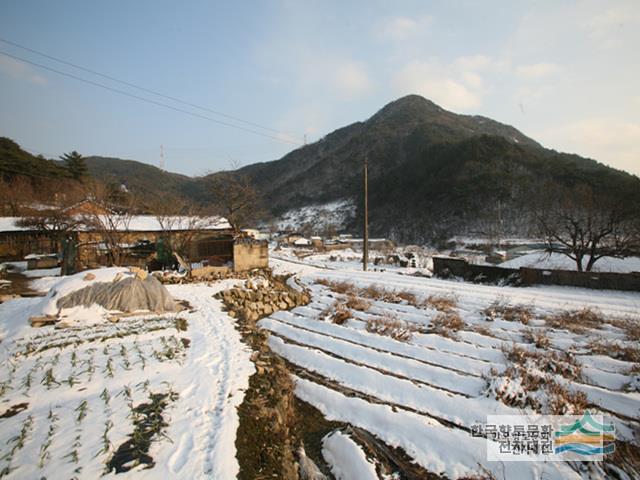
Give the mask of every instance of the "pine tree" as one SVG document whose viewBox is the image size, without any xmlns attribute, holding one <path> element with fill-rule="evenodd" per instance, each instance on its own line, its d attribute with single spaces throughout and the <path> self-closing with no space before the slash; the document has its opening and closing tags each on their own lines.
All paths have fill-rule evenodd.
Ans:
<svg viewBox="0 0 640 480">
<path fill-rule="evenodd" d="M 70 153 L 65 154 L 60 157 L 65 163 L 65 167 L 73 178 L 77 180 L 81 180 L 81 178 L 87 175 L 88 171 L 84 157 L 75 150 Z"/>
</svg>

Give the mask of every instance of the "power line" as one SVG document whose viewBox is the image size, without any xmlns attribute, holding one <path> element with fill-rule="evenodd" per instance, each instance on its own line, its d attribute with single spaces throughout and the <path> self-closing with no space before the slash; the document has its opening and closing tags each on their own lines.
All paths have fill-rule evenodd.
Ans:
<svg viewBox="0 0 640 480">
<path fill-rule="evenodd" d="M 270 127 L 249 121 L 206 107 L 184 100 L 152 90 L 142 86 L 116 78 L 112 76 L 96 71 L 62 59 L 0 37 L 0 42 L 8 44 L 14 47 L 22 49 L 60 63 L 86 72 L 136 89 L 148 93 L 179 103 L 208 112 L 255 127 L 280 134 L 281 132 Z"/>
<path fill-rule="evenodd" d="M 19 57 L 0 50 L 0 54 L 31 65 L 95 86 L 122 95 L 155 105 L 163 107 L 215 123 L 247 132 L 277 141 L 294 145 L 302 145 L 295 141 L 286 139 L 254 130 L 213 118 L 164 103 L 115 88 L 66 72 Z"/>
</svg>

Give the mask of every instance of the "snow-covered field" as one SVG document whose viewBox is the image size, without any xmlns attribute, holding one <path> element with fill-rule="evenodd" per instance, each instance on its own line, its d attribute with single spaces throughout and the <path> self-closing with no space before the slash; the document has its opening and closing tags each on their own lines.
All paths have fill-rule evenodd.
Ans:
<svg viewBox="0 0 640 480">
<path fill-rule="evenodd" d="M 239 470 L 235 454 L 235 440 L 238 423 L 236 407 L 242 402 L 249 378 L 254 370 L 247 347 L 241 341 L 233 320 L 221 312 L 219 301 L 212 298 L 214 292 L 232 286 L 231 280 L 213 285 L 177 285 L 168 287 L 173 297 L 188 301 L 193 309 L 176 314 L 152 315 L 123 318 L 118 323 L 94 322 L 61 329 L 29 327 L 28 316 L 41 313 L 51 305 L 50 297 L 11 300 L 0 305 L 0 406 L 0 478 L 89 478 L 110 477 L 132 465 L 135 456 L 143 463 L 118 477 L 155 478 L 234 478 Z M 70 289 L 68 279 L 43 278 L 35 282 L 35 286 L 48 291 Z M 97 272 L 99 279 L 114 274 L 107 269 Z"/>
<path fill-rule="evenodd" d="M 322 269 L 276 259 L 273 263 L 278 270 L 297 272 L 314 297 L 310 305 L 287 312 L 278 312 L 259 323 L 272 332 L 270 347 L 296 366 L 296 394 L 320 410 L 330 420 L 345 422 L 368 431 L 387 444 L 400 448 L 427 470 L 454 478 L 489 472 L 497 478 L 606 478 L 605 472 L 594 464 L 578 473 L 576 465 L 560 462 L 486 462 L 486 440 L 470 436 L 471 425 L 486 422 L 487 415 L 517 415 L 523 412 L 568 413 L 583 406 L 604 412 L 616 426 L 617 438 L 639 447 L 640 406 L 638 353 L 640 294 L 559 287 L 512 288 L 469 284 L 386 273 Z M 347 282 L 360 290 L 369 287 L 413 294 L 417 300 L 394 302 L 366 299 L 369 305 L 361 311 L 350 308 L 350 319 L 339 325 L 330 320 L 338 302 L 347 302 L 348 297 L 318 283 Z M 563 312 L 588 308 L 606 319 L 624 319 L 623 323 L 574 326 L 569 330 L 544 319 Z M 558 398 L 543 389 L 529 392 L 513 369 L 519 366 L 506 353 L 523 351 L 533 353 L 522 366 L 527 373 L 564 389 Z M 419 304 L 430 296 L 449 298 L 455 305 L 451 311 L 463 321 L 459 330 L 433 329 L 443 314 L 431 306 Z M 505 320 L 498 315 L 490 322 L 483 310 L 494 303 L 505 306 L 525 305 L 532 314 L 525 322 Z M 403 329 L 413 331 L 410 340 L 398 340 L 370 328 L 374 321 L 397 321 Z M 334 472 L 346 467 L 333 446 L 346 440 L 334 437 L 325 441 L 330 463 L 335 458 Z M 362 290 L 355 292 L 362 299 Z"/>
</svg>

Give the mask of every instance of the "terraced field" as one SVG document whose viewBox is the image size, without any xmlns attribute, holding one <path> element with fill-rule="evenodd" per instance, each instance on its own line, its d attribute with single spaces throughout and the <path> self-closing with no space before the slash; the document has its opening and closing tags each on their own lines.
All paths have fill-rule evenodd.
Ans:
<svg viewBox="0 0 640 480">
<path fill-rule="evenodd" d="M 638 319 L 640 297 L 636 294 L 591 292 L 577 289 L 531 288 L 523 289 L 474 285 L 390 274 L 305 269 L 300 276 L 303 285 L 312 292 L 312 304 L 262 319 L 260 325 L 271 332 L 270 347 L 289 362 L 295 377 L 297 396 L 320 410 L 328 419 L 343 422 L 365 430 L 390 447 L 398 447 L 427 471 L 453 478 L 477 475 L 484 478 L 604 478 L 623 469 L 632 479 L 637 474 L 640 421 Z M 603 413 L 616 427 L 618 453 L 601 462 L 486 462 L 486 440 L 470 435 L 472 425 L 486 422 L 487 415 L 516 415 L 524 413 L 581 414 L 585 409 Z"/>
</svg>

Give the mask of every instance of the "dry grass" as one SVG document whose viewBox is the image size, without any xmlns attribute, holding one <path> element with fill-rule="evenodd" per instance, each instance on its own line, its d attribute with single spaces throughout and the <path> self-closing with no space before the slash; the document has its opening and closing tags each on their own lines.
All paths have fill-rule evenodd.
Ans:
<svg viewBox="0 0 640 480">
<path fill-rule="evenodd" d="M 457 301 L 455 297 L 449 296 L 435 295 L 431 295 L 425 299 L 422 305 L 428 308 L 434 308 L 441 312 L 449 312 L 454 310 L 457 306 Z"/>
<path fill-rule="evenodd" d="M 358 287 L 349 282 L 341 281 L 334 281 L 323 279 L 317 279 L 316 283 L 320 284 L 329 288 L 336 293 L 354 297 L 362 297 L 374 300 L 378 300 L 390 303 L 400 303 L 405 302 L 416 307 L 418 304 L 415 294 L 405 291 L 388 290 L 377 285 L 369 285 L 366 287 Z"/>
<path fill-rule="evenodd" d="M 325 286 L 329 288 L 335 292 L 341 294 L 348 294 L 355 295 L 357 288 L 351 283 L 343 281 L 332 281 L 325 279 L 317 279 L 315 283 Z"/>
<path fill-rule="evenodd" d="M 409 322 L 403 321 L 392 315 L 381 317 L 368 320 L 366 328 L 368 332 L 388 336 L 400 341 L 409 341 L 412 337 L 414 332 L 419 331 L 419 327 Z"/>
<path fill-rule="evenodd" d="M 564 386 L 552 381 L 547 384 L 545 390 L 549 396 L 547 406 L 548 414 L 554 415 L 577 414 L 585 411 L 589 404 L 588 399 L 585 393 L 581 391 L 569 391 Z"/>
<path fill-rule="evenodd" d="M 550 350 L 542 352 L 538 351 L 532 351 L 513 344 L 512 346 L 503 348 L 503 353 L 506 359 L 512 364 L 525 369 L 534 368 L 545 374 L 557 374 L 571 380 L 579 380 L 581 377 L 581 368 L 580 364 L 576 362 L 575 358 L 569 353 Z"/>
<path fill-rule="evenodd" d="M 624 331 L 625 335 L 629 341 L 633 341 L 640 342 L 640 320 L 636 319 L 624 318 L 615 318 L 613 319 L 606 319 L 606 322 Z"/>
<path fill-rule="evenodd" d="M 587 308 L 581 310 L 561 312 L 545 317 L 545 323 L 552 328 L 569 330 L 574 333 L 581 334 L 587 332 L 588 330 L 600 328 L 605 321 L 600 312 Z"/>
<path fill-rule="evenodd" d="M 610 357 L 616 359 L 633 363 L 640 363 L 640 347 L 635 346 L 623 345 L 616 342 L 608 342 L 600 340 L 595 340 L 586 345 L 592 354 L 601 355 L 605 355 Z"/>
<path fill-rule="evenodd" d="M 521 408 L 530 407 L 541 413 L 558 415 L 569 414 L 576 414 L 583 411 L 588 405 L 587 396 L 582 392 L 571 391 L 553 379 L 553 375 L 558 374 L 571 380 L 579 380 L 581 375 L 580 367 L 570 355 L 564 353 L 550 352 L 533 352 L 514 345 L 510 348 L 502 350 L 506 358 L 511 364 L 501 376 L 503 383 L 499 385 L 519 384 L 520 389 L 496 387 L 493 392 L 499 400 L 508 405 Z"/>
<path fill-rule="evenodd" d="M 439 313 L 431 322 L 431 327 L 433 332 L 446 337 L 451 338 L 455 336 L 455 333 L 463 329 L 465 324 L 460 315 L 454 312 L 449 312 L 447 313 Z"/>
<path fill-rule="evenodd" d="M 527 326 L 534 316 L 534 311 L 533 307 L 525 305 L 509 305 L 504 299 L 498 299 L 491 304 L 481 312 L 485 315 L 486 320 L 492 321 L 498 318 L 508 321 L 519 322 Z"/>
<path fill-rule="evenodd" d="M 524 330 L 523 335 L 525 341 L 529 343 L 535 344 L 536 347 L 542 349 L 546 349 L 550 346 L 551 342 L 549 338 L 544 330 L 535 330 L 531 328 Z"/>
<path fill-rule="evenodd" d="M 328 318 L 334 323 L 340 325 L 344 324 L 348 319 L 352 317 L 350 310 L 347 307 L 347 305 L 337 300 L 332 306 L 324 310 L 321 314 L 321 318 Z"/>
<path fill-rule="evenodd" d="M 346 302 L 346 305 L 349 309 L 361 311 L 366 311 L 371 307 L 371 302 L 368 301 L 362 298 L 358 297 L 354 295 L 349 295 Z"/>
</svg>

